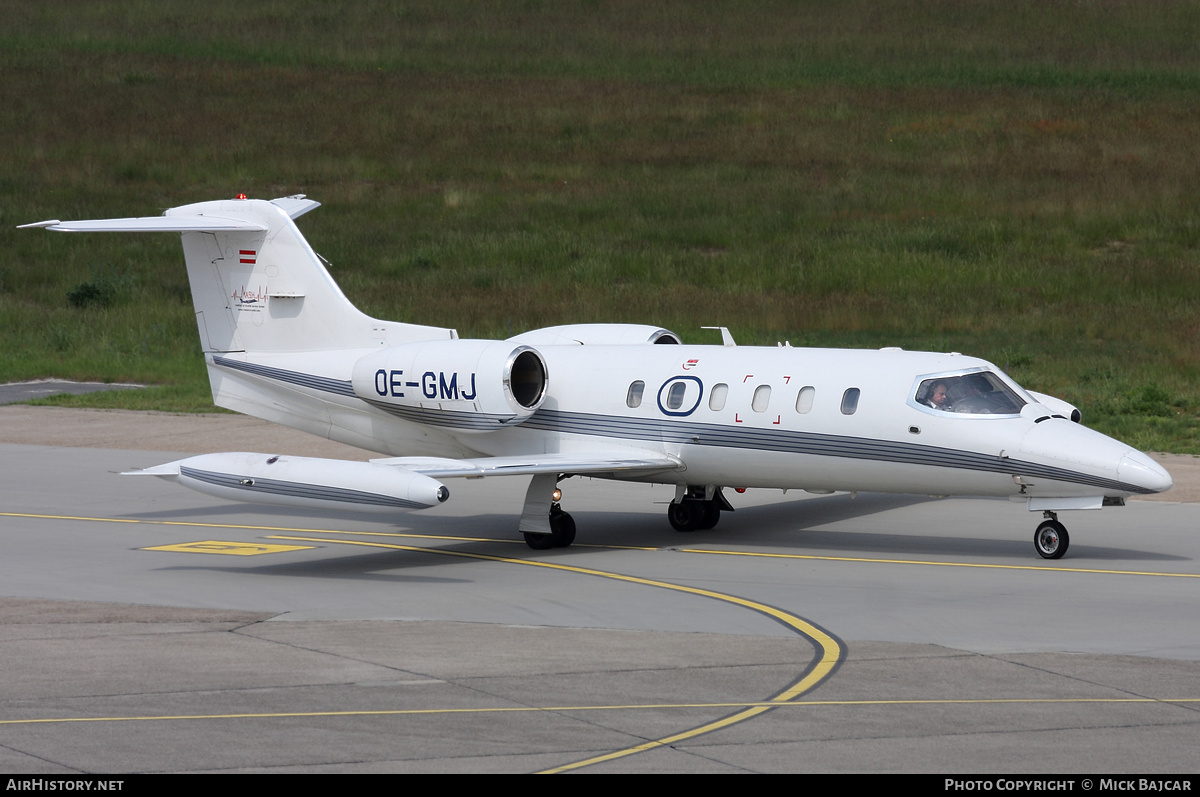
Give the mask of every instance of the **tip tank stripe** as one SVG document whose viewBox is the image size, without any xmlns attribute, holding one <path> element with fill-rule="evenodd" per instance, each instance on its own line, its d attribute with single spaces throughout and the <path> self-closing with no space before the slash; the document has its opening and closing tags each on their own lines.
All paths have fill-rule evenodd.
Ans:
<svg viewBox="0 0 1200 797">
<path fill-rule="evenodd" d="M 197 469 L 185 466 L 180 468 L 181 475 L 215 486 L 243 491 L 249 494 L 246 500 L 253 500 L 250 495 L 262 493 L 281 496 L 356 504 L 393 507 L 407 509 L 425 508 L 426 504 L 381 494 L 322 485 L 317 485 L 260 478 L 253 478 L 250 485 L 242 484 L 244 476 Z"/>
</svg>

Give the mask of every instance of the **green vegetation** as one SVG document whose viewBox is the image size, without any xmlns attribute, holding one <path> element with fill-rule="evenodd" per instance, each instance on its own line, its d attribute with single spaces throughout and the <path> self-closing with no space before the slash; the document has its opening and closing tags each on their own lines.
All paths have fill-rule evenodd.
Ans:
<svg viewBox="0 0 1200 797">
<path fill-rule="evenodd" d="M 320 2 L 0 2 L 0 142 L 0 381 L 50 376 L 161 383 L 152 394 L 114 393 L 69 399 L 77 404 L 192 410 L 211 405 L 175 236 L 70 236 L 12 229 L 28 221 L 153 214 L 163 207 L 244 193 L 262 197 L 304 192 L 326 204 L 300 224 L 350 298 L 374 316 L 458 327 L 463 336 L 492 336 L 570 320 L 662 323 L 691 340 L 709 339 L 701 324 L 725 324 L 740 342 L 958 350 L 992 359 L 1027 386 L 1077 403 L 1089 425 L 1148 449 L 1200 453 L 1200 272 L 1200 114 L 1200 6 L 1194 3 L 849 2 L 837 3 L 430 2 L 339 4 Z"/>
</svg>

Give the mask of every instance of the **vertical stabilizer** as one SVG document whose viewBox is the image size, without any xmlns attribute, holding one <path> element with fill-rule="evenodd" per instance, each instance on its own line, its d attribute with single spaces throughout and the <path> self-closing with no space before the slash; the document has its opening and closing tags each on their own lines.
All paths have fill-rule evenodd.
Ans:
<svg viewBox="0 0 1200 797">
<path fill-rule="evenodd" d="M 378 346 L 422 339 L 452 337 L 449 330 L 381 322 L 364 315 L 348 301 L 286 211 L 288 199 L 276 203 L 260 200 L 232 200 L 201 203 L 168 210 L 165 217 L 222 216 L 255 222 L 264 229 L 183 232 L 182 240 L 202 344 L 206 352 L 297 352 Z"/>
</svg>

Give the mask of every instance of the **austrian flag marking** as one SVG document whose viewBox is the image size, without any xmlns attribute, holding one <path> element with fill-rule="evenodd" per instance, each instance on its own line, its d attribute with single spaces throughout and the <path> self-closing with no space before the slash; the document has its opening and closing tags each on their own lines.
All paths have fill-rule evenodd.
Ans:
<svg viewBox="0 0 1200 797">
<path fill-rule="evenodd" d="M 256 264 L 256 250 L 239 250 L 239 262 L 242 264 Z"/>
</svg>

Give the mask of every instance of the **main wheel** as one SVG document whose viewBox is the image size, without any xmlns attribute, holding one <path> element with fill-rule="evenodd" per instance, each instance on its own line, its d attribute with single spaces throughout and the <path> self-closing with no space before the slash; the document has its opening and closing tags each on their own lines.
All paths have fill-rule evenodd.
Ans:
<svg viewBox="0 0 1200 797">
<path fill-rule="evenodd" d="M 695 531 L 701 528 L 705 518 L 704 502 L 686 499 L 677 503 L 671 503 L 668 507 L 668 519 L 673 528 L 678 531 L 685 532 Z"/>
<path fill-rule="evenodd" d="M 547 550 L 555 546 L 554 537 L 553 533 L 547 534 L 524 532 L 523 536 L 526 543 L 532 550 Z"/>
<path fill-rule="evenodd" d="M 576 534 L 576 526 L 572 516 L 568 513 L 560 511 L 550 515 L 550 524 L 552 531 L 551 536 L 554 547 L 569 547 L 574 541 Z"/>
<path fill-rule="evenodd" d="M 702 504 L 704 505 L 702 520 L 698 528 L 701 530 L 708 530 L 714 528 L 720 520 L 721 515 L 721 511 L 716 501 L 707 501 Z"/>
<path fill-rule="evenodd" d="M 1056 520 L 1046 520 L 1036 528 L 1034 539 L 1035 548 L 1040 556 L 1045 559 L 1055 560 L 1061 558 L 1066 552 L 1069 546 L 1069 536 L 1065 527 Z"/>
</svg>

